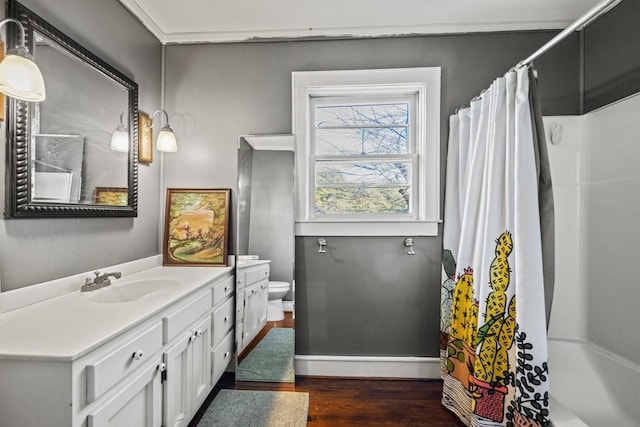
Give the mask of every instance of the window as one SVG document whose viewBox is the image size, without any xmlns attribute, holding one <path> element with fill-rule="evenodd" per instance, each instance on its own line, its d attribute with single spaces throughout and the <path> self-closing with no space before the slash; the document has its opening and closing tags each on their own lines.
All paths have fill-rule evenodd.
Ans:
<svg viewBox="0 0 640 427">
<path fill-rule="evenodd" d="M 439 134 L 440 68 L 415 68 L 411 69 L 304 72 L 293 72 L 294 130 L 296 138 L 297 188 L 297 235 L 437 235 L 439 178 Z"/>
</svg>

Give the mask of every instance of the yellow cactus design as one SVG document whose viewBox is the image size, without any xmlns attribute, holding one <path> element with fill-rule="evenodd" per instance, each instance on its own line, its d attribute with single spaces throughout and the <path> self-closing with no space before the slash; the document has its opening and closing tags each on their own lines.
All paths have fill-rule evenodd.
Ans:
<svg viewBox="0 0 640 427">
<path fill-rule="evenodd" d="M 454 290 L 451 316 L 450 331 L 450 336 L 455 339 L 459 339 L 466 343 L 470 348 L 474 348 L 476 339 L 477 325 L 478 307 L 474 300 L 473 279 L 473 270 L 470 268 L 466 268 L 463 275 L 459 277 Z"/>
<path fill-rule="evenodd" d="M 490 283 L 492 291 L 489 295 L 486 302 L 486 322 L 478 331 L 476 346 L 478 350 L 474 365 L 474 374 L 477 379 L 496 387 L 504 386 L 506 374 L 509 368 L 508 361 L 508 351 L 514 340 L 516 320 L 516 301 L 515 296 L 510 300 L 508 309 L 506 291 L 510 282 L 510 272 L 508 257 L 512 251 L 513 247 L 511 236 L 507 231 L 499 236 L 496 242 L 495 256 L 490 269 Z"/>
</svg>

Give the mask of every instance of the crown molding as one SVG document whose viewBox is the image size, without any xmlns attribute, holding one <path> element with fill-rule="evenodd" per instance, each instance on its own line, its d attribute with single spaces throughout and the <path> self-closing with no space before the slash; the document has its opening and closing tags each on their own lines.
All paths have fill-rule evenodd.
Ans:
<svg viewBox="0 0 640 427">
<path fill-rule="evenodd" d="M 120 3 L 128 9 L 130 13 L 140 21 L 162 44 L 166 44 L 166 36 L 164 32 L 155 22 L 138 4 L 135 0 L 119 0 Z"/>
<path fill-rule="evenodd" d="M 188 31 L 167 33 L 141 8 L 136 0 L 118 0 L 163 44 L 233 43 L 238 42 L 250 42 L 296 40 L 341 39 L 432 35 L 437 34 L 479 33 L 492 32 L 546 30 L 556 30 L 563 29 L 575 20 L 571 18 L 562 18 L 547 20 L 481 21 L 435 22 L 413 25 L 368 26 L 352 27 L 331 27 L 267 29 L 253 29 L 233 31 L 212 31 L 192 32 Z"/>
<path fill-rule="evenodd" d="M 570 19 L 556 19 L 540 21 L 525 20 L 509 22 L 505 21 L 481 22 L 476 21 L 464 22 L 436 23 L 429 23 L 417 25 L 351 27 L 337 28 L 330 27 L 268 30 L 226 31 L 194 32 L 179 32 L 164 34 L 162 41 L 166 44 L 226 43 L 241 42 L 248 42 L 315 39 L 333 39 L 364 38 L 431 35 L 436 34 L 449 34 L 518 31 L 547 30 L 556 30 L 563 29 L 574 21 Z"/>
</svg>

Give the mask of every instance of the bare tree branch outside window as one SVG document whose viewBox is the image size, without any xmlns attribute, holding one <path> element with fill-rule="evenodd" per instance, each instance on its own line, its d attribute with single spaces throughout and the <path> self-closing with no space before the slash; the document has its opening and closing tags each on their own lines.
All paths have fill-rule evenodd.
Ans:
<svg viewBox="0 0 640 427">
<path fill-rule="evenodd" d="M 409 134 L 411 130 L 409 103 L 381 103 L 346 105 L 320 105 L 315 107 L 315 153 L 317 157 L 315 165 L 315 214 L 407 214 L 411 211 L 412 172 L 413 164 Z"/>
</svg>

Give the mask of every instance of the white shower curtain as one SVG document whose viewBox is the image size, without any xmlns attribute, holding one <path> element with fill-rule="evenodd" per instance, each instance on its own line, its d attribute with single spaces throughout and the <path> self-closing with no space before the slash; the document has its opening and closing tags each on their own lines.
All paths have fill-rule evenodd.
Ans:
<svg viewBox="0 0 640 427">
<path fill-rule="evenodd" d="M 547 162 L 546 152 L 538 147 L 545 142 L 538 139 L 537 123 L 530 95 L 529 69 L 521 68 L 497 79 L 481 97 L 450 118 L 449 149 L 447 159 L 441 314 L 441 355 L 444 384 L 442 403 L 470 426 L 549 426 L 546 327 L 539 185 L 541 167 L 539 162 Z"/>
</svg>

